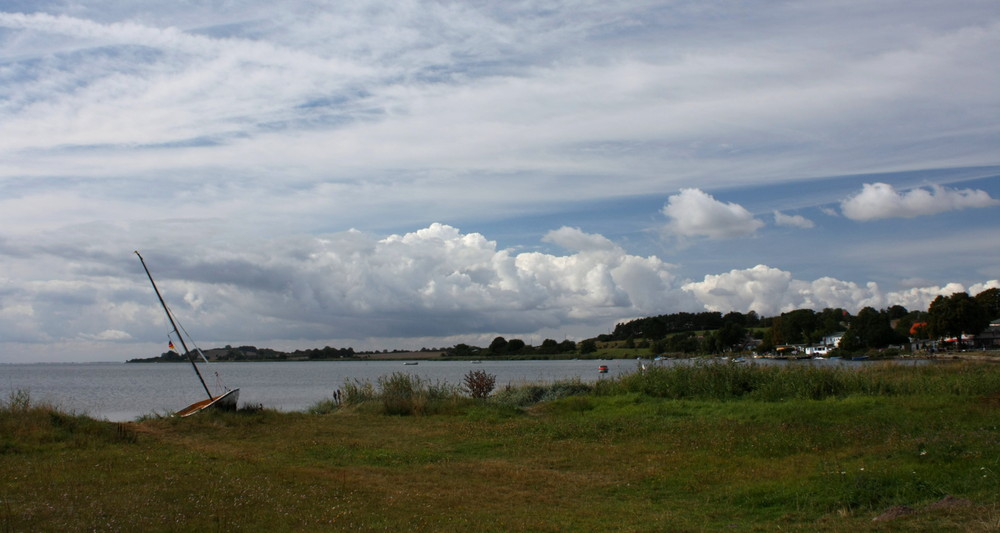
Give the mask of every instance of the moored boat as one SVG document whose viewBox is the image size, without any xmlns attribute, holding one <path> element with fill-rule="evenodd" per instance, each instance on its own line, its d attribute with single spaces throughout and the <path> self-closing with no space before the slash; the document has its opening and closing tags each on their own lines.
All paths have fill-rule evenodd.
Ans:
<svg viewBox="0 0 1000 533">
<path fill-rule="evenodd" d="M 209 408 L 214 408 L 228 410 L 236 410 L 238 405 L 239 389 L 227 389 L 221 393 L 214 396 L 207 385 L 196 363 L 194 353 L 188 349 L 187 343 L 171 312 L 165 302 L 144 260 L 139 252 L 135 251 L 145 271 L 173 329 L 172 334 L 176 335 L 183 348 L 185 355 L 191 364 L 208 398 L 194 403 L 176 412 L 176 416 L 184 417 L 189 416 Z M 195 350 L 204 358 L 204 354 L 195 346 Z M 168 346 L 173 350 L 173 342 L 171 341 Z"/>
</svg>

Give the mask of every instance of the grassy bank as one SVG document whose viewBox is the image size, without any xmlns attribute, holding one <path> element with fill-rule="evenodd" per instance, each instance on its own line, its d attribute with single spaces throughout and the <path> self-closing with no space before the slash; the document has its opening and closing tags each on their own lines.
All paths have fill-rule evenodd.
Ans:
<svg viewBox="0 0 1000 533">
<path fill-rule="evenodd" d="M 750 365 L 699 365 L 656 370 L 592 384 L 569 382 L 497 390 L 486 402 L 465 398 L 457 386 L 389 376 L 374 383 L 352 382 L 344 404 L 319 406 L 314 413 L 279 413 L 268 410 L 205 414 L 186 419 L 156 418 L 124 424 L 95 421 L 32 404 L 28 396 L 13 394 L 0 410 L 0 531 L 134 530 L 153 531 L 778 531 L 995 531 L 1000 522 L 1000 367 L 976 363 L 914 366 L 880 366 L 862 371 L 769 368 Z M 887 522 L 872 520 L 895 505 L 914 511 Z"/>
</svg>

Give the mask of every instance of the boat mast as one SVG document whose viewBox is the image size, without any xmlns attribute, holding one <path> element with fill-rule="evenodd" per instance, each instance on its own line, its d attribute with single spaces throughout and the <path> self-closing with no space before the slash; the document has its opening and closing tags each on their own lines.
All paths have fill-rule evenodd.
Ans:
<svg viewBox="0 0 1000 533">
<path fill-rule="evenodd" d="M 181 343 L 186 355 L 205 390 L 211 400 L 213 397 L 202 376 L 198 368 L 192 353 L 187 347 L 183 337 L 180 333 L 171 313 L 158 289 L 148 268 L 139 252 L 135 250 L 135 253 L 139 258 L 161 304 L 173 329 Z"/>
</svg>

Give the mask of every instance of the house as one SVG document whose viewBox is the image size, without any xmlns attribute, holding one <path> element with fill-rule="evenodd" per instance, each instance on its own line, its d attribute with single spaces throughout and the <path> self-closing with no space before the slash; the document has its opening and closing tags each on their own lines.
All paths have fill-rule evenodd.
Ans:
<svg viewBox="0 0 1000 533">
<path fill-rule="evenodd" d="M 825 336 L 821 341 L 821 345 L 825 346 L 829 348 L 838 348 L 841 341 L 846 332 L 838 332 L 830 335 Z"/>
<path fill-rule="evenodd" d="M 828 354 L 830 350 L 830 347 L 823 345 L 825 346 L 810 346 L 805 348 L 805 354 L 812 356 L 824 356 Z"/>
<path fill-rule="evenodd" d="M 838 332 L 825 336 L 818 344 L 810 346 L 804 348 L 804 354 L 811 356 L 825 356 L 831 351 L 839 346 L 841 340 L 845 333 L 843 332 Z"/>
<path fill-rule="evenodd" d="M 1000 348 L 1000 318 L 991 321 L 988 327 L 978 334 L 974 336 L 973 342 L 975 346 L 984 348 L 985 349 L 993 349 Z"/>
</svg>

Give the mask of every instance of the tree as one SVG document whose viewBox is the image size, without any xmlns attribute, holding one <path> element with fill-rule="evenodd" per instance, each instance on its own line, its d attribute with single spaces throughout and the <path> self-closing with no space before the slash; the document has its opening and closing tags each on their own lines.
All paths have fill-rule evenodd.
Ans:
<svg viewBox="0 0 1000 533">
<path fill-rule="evenodd" d="M 597 351 L 597 347 L 595 339 L 588 339 L 580 342 L 580 354 L 588 354 L 593 353 Z"/>
<path fill-rule="evenodd" d="M 670 336 L 667 340 L 667 351 L 682 353 L 694 353 L 698 351 L 699 345 L 696 335 L 692 332 L 682 332 Z"/>
<path fill-rule="evenodd" d="M 840 341 L 838 348 L 843 351 L 849 352 L 862 351 L 865 347 L 860 336 L 856 330 L 848 329 L 844 334 Z"/>
<path fill-rule="evenodd" d="M 722 317 L 724 323 L 735 323 L 742 326 L 747 324 L 747 317 L 741 313 L 735 311 L 731 311 Z"/>
<path fill-rule="evenodd" d="M 504 337 L 498 336 L 491 343 L 489 347 L 489 352 L 495 355 L 500 355 L 506 353 L 507 346 L 508 342 Z"/>
<path fill-rule="evenodd" d="M 523 340 L 519 339 L 512 339 L 507 342 L 506 348 L 506 352 L 510 354 L 520 353 L 522 351 L 526 348 L 526 344 Z"/>
<path fill-rule="evenodd" d="M 668 350 L 668 343 L 667 339 L 658 339 L 653 341 L 651 347 L 652 351 L 656 354 L 662 354 Z"/>
<path fill-rule="evenodd" d="M 944 336 L 955 337 L 960 339 L 962 334 L 978 334 L 990 324 L 987 312 L 979 302 L 964 292 L 953 293 L 950 297 L 939 296 L 932 302 L 928 310 L 928 324 L 932 335 L 939 337 Z"/>
<path fill-rule="evenodd" d="M 890 320 L 896 320 L 901 318 L 907 315 L 908 311 L 905 307 L 898 305 L 894 305 L 889 307 L 886 312 Z"/>
<path fill-rule="evenodd" d="M 851 322 L 850 327 L 841 340 L 840 347 L 847 351 L 851 351 L 863 349 L 874 349 L 883 348 L 892 344 L 903 341 L 890 326 L 889 312 L 880 312 L 870 307 L 864 307 Z"/>
<path fill-rule="evenodd" d="M 464 357 L 471 356 L 473 352 L 471 347 L 469 345 L 462 343 L 455 345 L 451 350 L 451 355 L 458 357 Z"/>
<path fill-rule="evenodd" d="M 771 329 L 772 341 L 774 345 L 807 343 L 818 339 L 811 338 L 818 329 L 819 320 L 815 312 L 810 309 L 800 309 L 784 313 L 773 319 Z"/>
<path fill-rule="evenodd" d="M 560 350 L 559 343 L 553 339 L 545 339 L 541 344 L 536 350 L 538 354 L 557 354 Z"/>
<path fill-rule="evenodd" d="M 717 337 L 718 347 L 723 350 L 732 350 L 737 351 L 741 350 L 747 335 L 747 331 L 741 324 L 734 322 L 727 322 L 721 329 L 716 332 Z"/>
<path fill-rule="evenodd" d="M 1000 289 L 996 288 L 991 288 L 977 294 L 975 297 L 976 302 L 983 308 L 988 320 L 994 320 L 1000 317 Z"/>
<path fill-rule="evenodd" d="M 720 344 L 718 331 L 705 335 L 701 340 L 700 347 L 702 353 L 719 353 L 724 351 L 724 347 Z"/>
<path fill-rule="evenodd" d="M 923 339 L 927 339 L 927 313 L 920 311 L 911 311 L 897 321 L 894 330 L 897 334 L 902 336 Z"/>
</svg>

